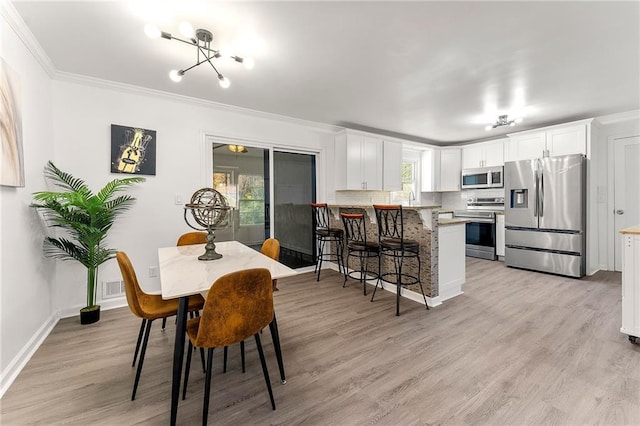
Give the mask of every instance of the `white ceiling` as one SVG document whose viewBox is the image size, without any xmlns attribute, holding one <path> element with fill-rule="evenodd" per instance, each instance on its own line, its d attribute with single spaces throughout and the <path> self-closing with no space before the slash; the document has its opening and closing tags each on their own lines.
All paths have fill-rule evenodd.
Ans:
<svg viewBox="0 0 640 426">
<path fill-rule="evenodd" d="M 308 2 L 221 2 L 184 0 L 175 2 L 152 1 L 154 18 L 134 14 L 131 2 L 99 1 L 16 1 L 12 2 L 58 71 L 124 83 L 327 124 L 374 131 L 439 144 L 490 138 L 510 132 L 579 119 L 640 109 L 640 2 L 396 2 Z M 178 23 L 185 20 L 214 32 L 213 48 L 229 46 L 239 55 L 255 57 L 256 67 L 250 71 L 229 60 L 221 60 L 220 71 L 232 81 L 231 87 L 222 90 L 211 67 L 205 64 L 187 72 L 180 84 L 168 79 L 168 72 L 195 64 L 195 48 L 175 41 L 147 38 L 142 31 L 146 22 L 154 21 L 163 30 L 178 36 Z M 526 120 L 518 126 L 485 131 L 487 111 L 508 111 L 520 107 Z"/>
</svg>

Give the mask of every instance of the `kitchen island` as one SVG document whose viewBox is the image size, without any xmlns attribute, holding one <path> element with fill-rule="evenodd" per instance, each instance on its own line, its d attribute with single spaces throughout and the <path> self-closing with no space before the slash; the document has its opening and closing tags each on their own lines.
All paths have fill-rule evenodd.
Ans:
<svg viewBox="0 0 640 426">
<path fill-rule="evenodd" d="M 464 224 L 469 220 L 461 219 L 437 219 L 441 206 L 435 205 L 415 205 L 411 206 L 403 206 L 404 234 L 405 238 L 417 241 L 420 245 L 421 266 L 419 274 L 429 306 L 437 306 L 444 300 L 462 293 L 462 285 L 464 281 L 464 235 L 465 229 Z M 344 228 L 339 213 L 364 213 L 368 240 L 377 242 L 377 223 L 373 205 L 330 204 L 330 227 Z M 424 304 L 420 290 L 419 285 L 403 286 L 401 296 Z M 405 259 L 408 274 L 416 274 L 418 265 L 416 259 Z M 444 254 L 440 249 L 440 236 L 447 239 L 443 246 L 446 250 L 446 260 L 443 264 L 446 268 L 439 267 L 439 257 Z M 384 259 L 381 267 L 383 273 L 393 271 L 393 265 L 389 259 Z M 377 271 L 378 266 L 377 259 L 370 259 L 368 266 L 368 270 Z M 395 285 L 383 282 L 383 289 L 396 293 Z M 352 261 L 347 267 L 351 269 L 360 268 Z M 375 285 L 377 280 L 371 279 L 368 284 Z M 440 227 L 444 228 L 445 232 L 440 232 Z"/>
</svg>

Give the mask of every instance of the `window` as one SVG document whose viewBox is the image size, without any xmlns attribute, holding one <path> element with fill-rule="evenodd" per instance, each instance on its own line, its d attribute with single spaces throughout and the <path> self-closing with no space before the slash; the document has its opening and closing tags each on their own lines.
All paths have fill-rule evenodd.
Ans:
<svg viewBox="0 0 640 426">
<path fill-rule="evenodd" d="M 400 199 L 408 201 L 412 201 L 416 199 L 416 162 L 402 162 L 402 189 L 398 195 Z"/>
<path fill-rule="evenodd" d="M 264 224 L 265 204 L 264 177 L 260 175 L 246 175 L 240 174 L 238 177 L 238 202 L 240 222 L 240 226 L 247 225 L 257 225 Z"/>
</svg>

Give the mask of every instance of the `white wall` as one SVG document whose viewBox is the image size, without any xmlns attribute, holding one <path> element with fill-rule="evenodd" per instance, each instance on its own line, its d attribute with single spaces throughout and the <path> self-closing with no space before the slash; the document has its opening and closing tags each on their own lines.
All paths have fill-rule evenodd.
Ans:
<svg viewBox="0 0 640 426">
<path fill-rule="evenodd" d="M 53 157 L 52 86 L 49 76 L 37 62 L 12 28 L 16 24 L 1 3 L 2 18 L 0 22 L 2 47 L 1 56 L 19 77 L 21 90 L 23 145 L 25 176 L 25 188 L 0 187 L 0 340 L 1 396 L 34 351 L 40 340 L 46 336 L 56 320 L 52 307 L 53 277 L 55 270 L 54 262 L 43 259 L 42 246 L 43 233 L 34 210 L 29 207 L 32 192 L 45 189 L 42 172 L 45 162 Z"/>
<path fill-rule="evenodd" d="M 613 204 L 613 183 L 612 179 L 614 164 L 613 158 L 610 158 L 609 141 L 616 137 L 636 135 L 640 137 L 640 109 L 624 113 L 601 117 L 597 118 L 601 125 L 599 131 L 598 142 L 594 145 L 592 155 L 599 158 L 597 174 L 597 184 L 600 197 L 598 201 L 598 232 L 599 236 L 598 255 L 600 269 L 607 270 L 614 270 L 613 255 Z"/>
<path fill-rule="evenodd" d="M 204 134 L 224 136 L 319 152 L 318 197 L 325 197 L 327 189 L 323 167 L 327 153 L 333 143 L 332 135 L 318 126 L 306 126 L 249 113 L 245 114 L 223 108 L 215 108 L 200 102 L 179 101 L 175 98 L 139 90 L 125 91 L 89 81 L 85 84 L 78 81 L 55 81 L 53 94 L 55 162 L 61 169 L 83 177 L 92 188 L 97 189 L 109 180 L 120 175 L 110 174 L 110 124 L 116 124 L 151 129 L 157 131 L 156 158 L 156 176 L 146 176 L 147 181 L 130 191 L 137 199 L 134 206 L 114 227 L 108 242 L 109 246 L 128 252 L 136 269 L 141 286 L 148 291 L 160 290 L 159 278 L 149 278 L 148 267 L 158 265 L 157 248 L 175 244 L 178 235 L 189 230 L 183 220 L 183 206 L 174 204 L 175 194 L 181 194 L 184 200 L 204 184 L 203 175 L 201 156 L 210 154 L 209 150 L 204 150 Z M 75 315 L 84 302 L 84 284 L 82 267 L 72 264 L 60 264 L 57 271 L 54 307 L 66 315 Z M 116 263 L 113 259 L 100 268 L 99 282 L 119 280 L 121 275 Z"/>
</svg>

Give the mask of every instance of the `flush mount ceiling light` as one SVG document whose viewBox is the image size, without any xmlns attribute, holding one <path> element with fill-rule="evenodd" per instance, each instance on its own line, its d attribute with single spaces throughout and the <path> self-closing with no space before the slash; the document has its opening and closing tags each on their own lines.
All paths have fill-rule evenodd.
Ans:
<svg viewBox="0 0 640 426">
<path fill-rule="evenodd" d="M 485 127 L 485 131 L 489 131 L 498 127 L 505 126 L 514 126 L 520 123 L 524 120 L 522 119 L 524 118 L 520 117 L 510 120 L 507 115 L 500 115 L 497 120 L 495 124 L 492 125 L 490 124 Z"/>
<path fill-rule="evenodd" d="M 180 82 L 184 74 L 188 71 L 206 62 L 208 62 L 216 73 L 221 87 L 226 88 L 230 87 L 230 81 L 220 73 L 214 64 L 214 60 L 218 60 L 223 57 L 221 51 L 211 48 L 211 43 L 213 39 L 213 35 L 211 31 L 204 29 L 198 29 L 194 31 L 192 26 L 186 22 L 181 24 L 179 28 L 181 33 L 186 39 L 179 38 L 154 26 L 150 25 L 145 25 L 145 32 L 149 38 L 156 39 L 161 37 L 165 39 L 178 41 L 196 47 L 196 63 L 189 67 L 178 70 L 171 70 L 169 74 L 170 79 L 175 82 Z M 229 57 L 236 62 L 242 64 L 248 69 L 252 69 L 254 65 L 254 61 L 250 58 L 245 58 L 238 56 L 230 55 Z"/>
<path fill-rule="evenodd" d="M 228 147 L 229 151 L 237 153 L 246 153 L 248 152 L 247 148 L 241 145 L 228 145 Z"/>
</svg>

